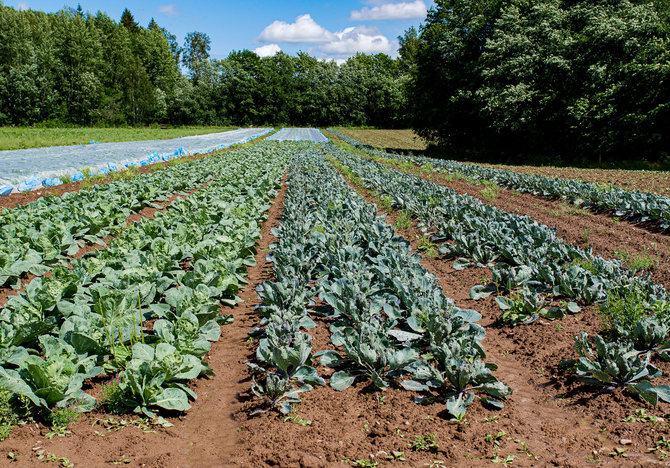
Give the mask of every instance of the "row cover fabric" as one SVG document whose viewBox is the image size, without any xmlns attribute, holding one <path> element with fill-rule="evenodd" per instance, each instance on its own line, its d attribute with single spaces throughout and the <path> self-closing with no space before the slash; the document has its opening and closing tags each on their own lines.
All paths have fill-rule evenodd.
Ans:
<svg viewBox="0 0 670 468">
<path fill-rule="evenodd" d="M 285 140 L 298 141 L 311 141 L 315 143 L 325 142 L 329 141 L 320 130 L 313 128 L 283 128 L 275 134 L 268 137 L 268 140 L 287 141 Z"/>
<path fill-rule="evenodd" d="M 241 128 L 237 130 L 165 140 L 154 140 L 108 143 L 93 142 L 87 145 L 63 146 L 0 151 L 0 197 L 18 191 L 27 191 L 62 184 L 60 177 L 68 177 L 73 181 L 83 180 L 84 176 L 82 169 L 89 168 L 91 174 L 103 175 L 130 166 L 143 166 L 183 156 L 210 152 L 248 141 L 271 132 L 272 128 Z"/>
</svg>

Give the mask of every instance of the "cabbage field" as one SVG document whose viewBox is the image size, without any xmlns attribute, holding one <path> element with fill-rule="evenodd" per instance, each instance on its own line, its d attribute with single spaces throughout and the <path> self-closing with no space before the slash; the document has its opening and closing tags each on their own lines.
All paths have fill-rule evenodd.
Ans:
<svg viewBox="0 0 670 468">
<path fill-rule="evenodd" d="M 0 210 L 0 437 L 0 452 L 27 465 L 45 462 L 68 466 L 463 466 L 496 464 L 581 466 L 587 463 L 644 465 L 662 463 L 668 456 L 670 397 L 670 244 L 667 240 L 667 199 L 657 195 L 486 168 L 468 164 L 386 153 L 331 130 L 283 129 L 266 139 L 252 139 L 250 145 L 123 178 Z M 591 229 L 577 242 L 569 226 L 580 223 Z M 263 134 L 264 128 L 237 132 L 237 140 Z M 539 202 L 556 208 L 556 216 L 531 207 Z M 627 258 L 608 248 L 622 239 Z M 516 201 L 533 215 L 509 209 Z M 580 212 L 560 211 L 567 202 Z"/>
</svg>

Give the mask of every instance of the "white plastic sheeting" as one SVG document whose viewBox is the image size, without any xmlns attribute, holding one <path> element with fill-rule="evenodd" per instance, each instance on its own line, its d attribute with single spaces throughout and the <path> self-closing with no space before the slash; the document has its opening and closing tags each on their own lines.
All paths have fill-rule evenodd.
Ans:
<svg viewBox="0 0 670 468">
<path fill-rule="evenodd" d="M 68 146 L 61 146 L 18 150 L 0 151 L 0 197 L 14 191 L 25 191 L 60 184 L 58 177 L 65 176 L 79 178 L 82 168 L 90 168 L 93 174 L 103 174 L 132 165 L 139 166 L 190 154 L 199 154 L 225 148 L 239 143 L 243 143 L 271 132 L 272 128 L 242 128 L 232 131 L 162 140 L 154 140 L 125 142 Z"/>
<path fill-rule="evenodd" d="M 316 143 L 329 141 L 320 130 L 313 128 L 282 128 L 280 131 L 268 138 L 269 140 L 286 141 L 284 140 L 299 141 L 312 141 Z"/>
</svg>

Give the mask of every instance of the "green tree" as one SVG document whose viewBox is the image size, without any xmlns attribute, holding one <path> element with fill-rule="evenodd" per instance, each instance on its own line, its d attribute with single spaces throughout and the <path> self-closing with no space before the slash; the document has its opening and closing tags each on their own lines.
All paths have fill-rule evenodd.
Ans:
<svg viewBox="0 0 670 468">
<path fill-rule="evenodd" d="M 120 24 L 126 28 L 130 33 L 135 33 L 139 32 L 139 26 L 131 12 L 126 8 L 123 12 L 120 20 Z"/>
<path fill-rule="evenodd" d="M 209 58 L 209 52 L 211 48 L 211 40 L 207 34 L 195 31 L 187 34 L 185 39 L 182 57 L 183 64 L 193 73 L 197 73 L 198 67 Z"/>
</svg>

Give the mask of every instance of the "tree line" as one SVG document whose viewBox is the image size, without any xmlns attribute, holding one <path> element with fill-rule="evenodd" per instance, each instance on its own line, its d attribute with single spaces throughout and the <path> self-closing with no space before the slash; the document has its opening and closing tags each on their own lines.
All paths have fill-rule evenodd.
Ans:
<svg viewBox="0 0 670 468">
<path fill-rule="evenodd" d="M 233 52 L 224 60 L 210 59 L 210 38 L 203 32 L 192 32 L 187 35 L 183 46 L 179 45 L 175 36 L 152 20 L 146 28 L 139 25 L 127 8 L 118 22 L 101 12 L 94 15 L 75 9 L 66 8 L 54 14 L 35 11 L 19 11 L 0 5 L 0 125 L 27 125 L 41 122 L 114 125 L 160 123 L 175 124 L 224 125 L 272 124 L 277 125 L 353 125 L 394 126 L 406 124 L 401 63 L 383 54 L 372 55 L 358 54 L 339 66 L 333 61 L 321 61 L 303 53 L 293 56 L 282 53 L 263 58 L 247 50 Z"/>
<path fill-rule="evenodd" d="M 437 144 L 443 152 L 481 158 L 538 159 L 550 161 L 584 159 L 607 161 L 643 159 L 670 163 L 670 9 L 668 0 L 437 0 L 420 31 L 406 32 L 404 43 L 413 56 L 409 95 L 411 122 L 420 134 Z"/>
<path fill-rule="evenodd" d="M 101 12 L 93 14 L 67 8 L 53 14 L 0 7 L 0 125 L 27 125 L 36 123 L 117 125 L 130 124 L 270 125 L 412 127 L 444 156 L 538 161 L 629 160 L 670 161 L 670 0 L 436 0 L 421 28 L 410 28 L 399 38 L 399 56 L 357 54 L 341 64 L 317 59 L 305 53 L 260 57 L 249 50 L 235 51 L 223 60 L 210 58 L 210 39 L 204 32 L 190 32 L 181 46 L 175 36 L 152 20 L 146 28 L 139 25 L 127 9 L 118 22 Z"/>
</svg>

